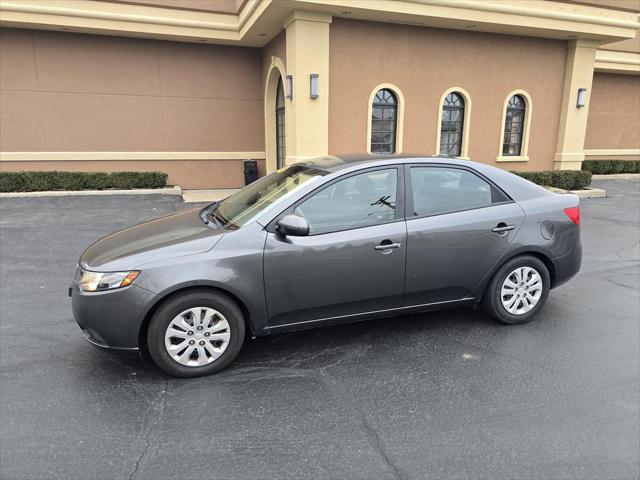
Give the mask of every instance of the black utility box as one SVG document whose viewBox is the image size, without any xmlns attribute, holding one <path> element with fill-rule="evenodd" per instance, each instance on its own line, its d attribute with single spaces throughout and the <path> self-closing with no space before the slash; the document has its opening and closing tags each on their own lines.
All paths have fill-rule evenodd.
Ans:
<svg viewBox="0 0 640 480">
<path fill-rule="evenodd" d="M 245 185 L 249 185 L 258 179 L 258 168 L 257 161 L 251 160 L 244 160 L 244 175 Z"/>
</svg>

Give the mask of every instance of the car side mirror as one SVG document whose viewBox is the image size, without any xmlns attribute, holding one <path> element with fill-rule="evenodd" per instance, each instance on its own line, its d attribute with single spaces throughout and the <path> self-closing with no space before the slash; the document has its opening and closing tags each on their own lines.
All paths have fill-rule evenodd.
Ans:
<svg viewBox="0 0 640 480">
<path fill-rule="evenodd" d="M 305 236 L 309 235 L 309 226 L 307 220 L 303 217 L 291 214 L 290 215 L 286 215 L 277 223 L 276 229 L 277 233 L 283 236 Z"/>
</svg>

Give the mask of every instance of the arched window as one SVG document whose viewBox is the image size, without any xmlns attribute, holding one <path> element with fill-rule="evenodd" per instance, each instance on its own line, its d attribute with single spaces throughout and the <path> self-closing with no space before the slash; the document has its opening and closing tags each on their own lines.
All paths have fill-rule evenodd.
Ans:
<svg viewBox="0 0 640 480">
<path fill-rule="evenodd" d="M 441 123 L 440 140 L 440 154 L 456 157 L 461 156 L 462 148 L 464 123 L 465 103 L 463 97 L 459 94 L 455 92 L 451 92 L 444 98 Z"/>
<path fill-rule="evenodd" d="M 371 153 L 396 153 L 396 148 L 397 115 L 398 103 L 395 95 L 390 89 L 380 89 L 376 94 L 373 100 L 372 108 L 371 129 Z"/>
<path fill-rule="evenodd" d="M 502 153 L 503 156 L 521 156 L 524 126 L 526 117 L 526 101 L 521 95 L 517 94 L 511 97 L 507 104 L 505 119 Z"/>
<path fill-rule="evenodd" d="M 282 77 L 280 77 L 277 85 L 275 110 L 276 118 L 276 164 L 278 169 L 283 167 L 285 164 L 286 153 L 285 132 L 285 100 L 282 79 Z"/>
</svg>

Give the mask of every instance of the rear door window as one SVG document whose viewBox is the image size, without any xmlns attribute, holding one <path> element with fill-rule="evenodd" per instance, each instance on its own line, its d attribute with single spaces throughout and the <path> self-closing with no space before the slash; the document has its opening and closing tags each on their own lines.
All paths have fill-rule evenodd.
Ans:
<svg viewBox="0 0 640 480">
<path fill-rule="evenodd" d="M 477 175 L 465 169 L 446 167 L 422 166 L 411 166 L 410 173 L 412 186 L 413 216 L 426 216 L 471 209 L 486 207 L 509 200 L 499 189 Z"/>
</svg>

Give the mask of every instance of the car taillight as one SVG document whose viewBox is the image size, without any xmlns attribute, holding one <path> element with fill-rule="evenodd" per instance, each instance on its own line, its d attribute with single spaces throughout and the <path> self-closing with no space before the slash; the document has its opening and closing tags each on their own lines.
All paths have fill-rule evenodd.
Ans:
<svg viewBox="0 0 640 480">
<path fill-rule="evenodd" d="M 565 207 L 564 212 L 572 222 L 576 225 L 580 225 L 580 212 L 579 205 L 575 207 L 566 208 Z"/>
</svg>

